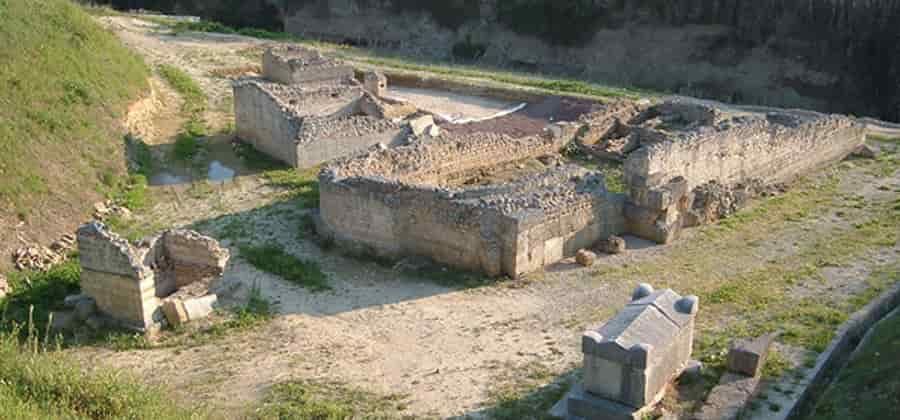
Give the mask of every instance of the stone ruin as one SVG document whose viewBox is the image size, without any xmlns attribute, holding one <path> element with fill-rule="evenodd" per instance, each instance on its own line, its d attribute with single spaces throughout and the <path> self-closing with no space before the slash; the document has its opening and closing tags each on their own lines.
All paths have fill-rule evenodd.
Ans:
<svg viewBox="0 0 900 420">
<path fill-rule="evenodd" d="M 262 78 L 243 78 L 233 83 L 237 136 L 265 154 L 298 168 L 312 167 L 335 158 L 355 153 L 377 144 L 392 145 L 405 141 L 409 131 L 407 119 L 417 113 L 415 106 L 381 97 L 387 86 L 387 80 L 382 74 L 372 72 L 365 74 L 365 86 L 356 80 L 353 68 L 337 60 L 323 56 L 320 52 L 293 45 L 282 45 L 267 49 L 263 57 Z"/>
<path fill-rule="evenodd" d="M 733 212 L 745 204 L 750 197 L 844 158 L 864 143 L 865 125 L 852 118 L 797 110 L 784 110 L 777 112 L 757 112 L 730 108 L 721 104 L 673 100 L 651 105 L 621 103 L 582 118 L 586 134 L 579 140 L 584 149 L 598 157 L 623 161 L 628 200 L 625 208 L 626 232 L 661 243 L 668 243 L 677 237 L 682 228 L 708 223 Z"/>
<path fill-rule="evenodd" d="M 601 327 L 585 332 L 582 339 L 582 349 L 584 356 L 583 383 L 576 385 L 550 413 L 571 420 L 618 419 L 643 419 L 664 396 L 667 385 L 680 375 L 690 363 L 695 318 L 700 306 L 696 296 L 682 297 L 670 289 L 654 291 L 651 285 L 641 284 L 635 291 L 631 301 L 620 312 Z"/>
<path fill-rule="evenodd" d="M 82 297 L 92 299 L 100 312 L 121 326 L 142 331 L 152 331 L 165 322 L 175 325 L 210 314 L 217 295 L 210 293 L 212 281 L 222 275 L 230 256 L 229 251 L 221 246 L 214 239 L 189 230 L 168 230 L 157 236 L 146 239 L 135 245 L 111 232 L 102 223 L 93 222 L 78 228 L 77 235 L 81 273 Z M 164 310 L 165 306 L 176 306 L 182 313 Z M 186 307 L 191 309 L 190 313 L 185 312 Z"/>
<path fill-rule="evenodd" d="M 478 132 L 461 134 L 445 133 L 434 139 L 391 149 L 376 149 L 362 155 L 338 160 L 326 166 L 320 174 L 320 196 L 319 233 L 349 247 L 384 256 L 422 255 L 452 266 L 498 275 L 516 276 L 543 267 L 624 229 L 623 198 L 607 193 L 602 174 L 576 165 L 558 163 L 553 156 L 574 136 L 573 126 L 557 124 L 541 133 L 518 138 L 505 134 Z M 530 174 L 499 184 L 477 185 L 467 184 L 473 174 L 485 167 L 512 165 L 529 158 L 542 158 L 549 162 Z"/>
<path fill-rule="evenodd" d="M 864 141 L 864 125 L 849 117 L 798 111 L 767 113 L 724 111 L 720 107 L 676 101 L 656 103 L 617 102 L 603 105 L 573 121 L 550 124 L 541 134 L 516 134 L 448 129 L 427 141 L 376 150 L 331 162 L 320 174 L 320 233 L 349 247 L 386 257 L 424 256 L 458 268 L 516 277 L 577 254 L 583 248 L 605 249 L 620 253 L 624 242 L 615 235 L 631 234 L 660 243 L 672 242 L 684 227 L 711 222 L 737 209 L 754 195 L 847 156 Z M 603 173 L 572 164 L 543 165 L 540 170 L 483 185 L 473 181 L 472 174 L 536 159 L 560 162 L 558 152 L 573 142 L 594 155 L 622 161 L 627 192 L 608 192 Z M 593 261 L 586 253 L 581 264 Z"/>
</svg>

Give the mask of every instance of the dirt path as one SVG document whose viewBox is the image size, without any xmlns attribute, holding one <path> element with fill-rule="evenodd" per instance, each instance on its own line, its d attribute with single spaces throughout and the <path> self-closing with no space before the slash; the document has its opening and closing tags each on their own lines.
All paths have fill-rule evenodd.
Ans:
<svg viewBox="0 0 900 420">
<path fill-rule="evenodd" d="M 240 294 L 256 283 L 277 308 L 280 316 L 260 329 L 197 347 L 118 352 L 97 348 L 82 348 L 74 352 L 84 360 L 133 370 L 150 382 L 164 384 L 185 400 L 207 404 L 224 413 L 233 413 L 260 399 L 271 384 L 297 379 L 333 381 L 384 395 L 402 395 L 406 414 L 429 417 L 444 417 L 475 413 L 493 402 L 494 391 L 541 370 L 548 381 L 580 364 L 580 332 L 606 319 L 624 304 L 636 282 L 647 281 L 685 293 L 706 293 L 726 279 L 803 256 L 811 244 L 846 232 L 855 222 L 873 217 L 873 210 L 895 200 L 900 187 L 899 173 L 873 174 L 869 164 L 852 164 L 817 174 L 807 193 L 824 197 L 802 216 L 791 218 L 792 208 L 768 210 L 759 226 L 742 226 L 722 233 L 714 227 L 691 230 L 678 244 L 663 247 L 632 241 L 628 254 L 602 258 L 594 268 L 579 268 L 569 260 L 525 280 L 467 290 L 456 290 L 370 263 L 348 259 L 335 252 L 324 252 L 299 232 L 304 211 L 291 202 L 278 202 L 276 192 L 254 177 L 241 178 L 234 184 L 197 197 L 173 189 L 164 201 L 143 216 L 163 225 L 184 225 L 200 222 L 204 230 L 215 233 L 239 225 L 257 243 L 278 242 L 296 256 L 319 260 L 334 290 L 315 294 L 256 269 L 239 258 L 233 258 L 224 281 L 235 284 Z M 107 25 L 150 62 L 178 65 L 198 80 L 222 114 L 212 120 L 229 120 L 224 106 L 229 100 L 228 80 L 209 75 L 213 69 L 249 66 L 258 41 L 236 36 L 193 34 L 174 37 L 156 31 L 153 25 L 133 18 L 105 18 Z M 828 276 L 828 287 L 840 291 L 833 299 L 848 299 L 867 282 L 863 276 Z M 897 249 L 885 247 L 866 251 L 860 261 L 868 270 L 897 261 Z M 725 305 L 722 310 L 701 312 L 701 328 L 720 329 L 737 318 Z M 799 297 L 822 292 L 819 285 L 798 283 L 791 292 Z M 852 196 L 867 204 L 861 207 L 844 207 L 845 200 Z M 833 193 L 823 189 L 832 177 L 840 177 Z"/>
</svg>

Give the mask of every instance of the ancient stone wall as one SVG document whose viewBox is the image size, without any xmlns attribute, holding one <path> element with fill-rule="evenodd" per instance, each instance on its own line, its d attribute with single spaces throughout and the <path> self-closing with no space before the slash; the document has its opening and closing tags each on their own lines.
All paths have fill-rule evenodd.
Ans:
<svg viewBox="0 0 900 420">
<path fill-rule="evenodd" d="M 597 241 L 623 231 L 622 196 L 608 195 L 600 175 L 576 166 L 561 166 L 505 184 L 463 188 L 444 187 L 442 182 L 459 172 L 556 152 L 574 136 L 574 130 L 549 130 L 541 135 L 515 139 L 504 135 L 477 133 L 459 137 L 445 136 L 422 143 L 385 150 L 374 150 L 363 156 L 339 160 L 325 168 L 320 177 L 320 233 L 351 247 L 394 258 L 406 255 L 422 255 L 452 266 L 497 275 L 517 276 L 556 262 Z"/>
<path fill-rule="evenodd" d="M 297 161 L 295 140 L 300 132 L 301 119 L 280 103 L 277 98 L 262 89 L 260 84 L 247 81 L 241 81 L 234 84 L 236 131 L 237 137 L 249 143 L 255 148 L 272 157 L 282 161 L 292 166 L 296 166 Z"/>
<path fill-rule="evenodd" d="M 350 80 L 354 78 L 354 69 L 340 61 L 323 56 L 319 51 L 286 44 L 267 49 L 264 53 L 262 60 L 263 77 L 268 80 L 286 85 L 297 84 L 303 84 L 330 81 Z"/>
<path fill-rule="evenodd" d="M 112 315 L 127 326 L 141 329 L 145 329 L 154 323 L 154 314 L 159 306 L 159 301 L 156 296 L 156 287 L 155 274 L 144 261 L 154 247 L 139 249 L 132 246 L 127 241 L 108 231 L 100 223 L 92 223 L 81 227 L 77 232 L 80 264 L 82 268 L 81 281 L 82 292 L 94 298 L 99 310 Z"/>
<path fill-rule="evenodd" d="M 81 284 L 82 293 L 94 299 L 99 310 L 123 326 L 145 331 L 155 327 L 162 321 L 163 315 L 160 309 L 164 298 L 179 289 L 197 282 L 206 282 L 221 275 L 230 256 L 228 250 L 220 247 L 215 240 L 192 231 L 180 230 L 171 230 L 141 242 L 140 246 L 133 245 L 109 230 L 100 222 L 93 222 L 80 227 L 77 233 L 80 265 L 82 269 Z"/>
<path fill-rule="evenodd" d="M 732 204 L 711 202 L 708 191 L 721 191 L 724 199 L 746 201 L 758 187 L 786 183 L 844 158 L 862 144 L 865 138 L 865 125 L 852 118 L 801 111 L 755 112 L 724 108 L 724 112 L 704 104 L 666 103 L 649 109 L 631 121 L 629 126 L 617 131 L 630 131 L 628 139 L 638 135 L 633 151 L 628 154 L 624 166 L 624 177 L 629 190 L 625 211 L 629 232 L 662 243 L 668 243 L 677 237 L 682 227 L 711 221 L 710 213 L 720 212 L 712 207 Z M 698 190 L 704 193 L 702 199 L 697 199 Z"/>
<path fill-rule="evenodd" d="M 727 128 L 719 127 L 708 132 L 698 132 L 668 141 L 647 146 L 630 155 L 625 164 L 625 169 L 633 185 L 657 187 L 675 177 L 682 176 L 687 180 L 690 189 L 712 180 L 726 185 L 756 179 L 768 184 L 790 181 L 799 176 L 843 158 L 863 143 L 865 126 L 849 118 L 838 116 L 822 116 L 814 119 L 796 117 L 789 113 L 781 115 L 771 115 L 767 118 L 755 118 Z"/>
</svg>

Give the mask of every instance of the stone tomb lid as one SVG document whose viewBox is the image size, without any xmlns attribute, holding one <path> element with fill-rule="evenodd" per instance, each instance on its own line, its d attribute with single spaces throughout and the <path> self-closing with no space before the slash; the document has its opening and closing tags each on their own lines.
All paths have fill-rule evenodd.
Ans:
<svg viewBox="0 0 900 420">
<path fill-rule="evenodd" d="M 690 323 L 695 315 L 679 310 L 678 303 L 684 299 L 672 290 L 667 289 L 657 291 L 631 302 L 614 317 L 600 328 L 588 331 L 583 335 L 582 346 L 583 352 L 627 365 L 642 367 L 653 363 L 654 356 L 662 356 L 661 352 L 655 352 L 650 350 L 667 348 L 681 329 Z"/>
</svg>

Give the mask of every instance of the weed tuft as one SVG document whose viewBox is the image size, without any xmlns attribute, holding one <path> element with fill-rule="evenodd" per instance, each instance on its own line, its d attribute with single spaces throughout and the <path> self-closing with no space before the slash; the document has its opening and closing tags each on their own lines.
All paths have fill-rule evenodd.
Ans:
<svg viewBox="0 0 900 420">
<path fill-rule="evenodd" d="M 239 247 L 240 255 L 252 265 L 260 270 L 274 274 L 314 292 L 330 290 L 327 277 L 316 261 L 298 258 L 288 253 L 279 245 L 270 244 L 269 245 L 259 246 L 244 245 Z"/>
</svg>

